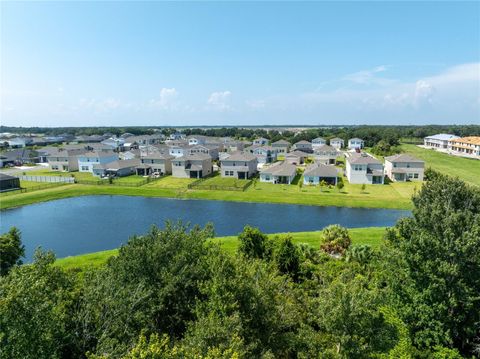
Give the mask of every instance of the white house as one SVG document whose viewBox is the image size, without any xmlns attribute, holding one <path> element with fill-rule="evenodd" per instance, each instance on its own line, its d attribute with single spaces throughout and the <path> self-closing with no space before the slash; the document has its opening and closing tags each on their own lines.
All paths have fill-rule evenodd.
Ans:
<svg viewBox="0 0 480 359">
<path fill-rule="evenodd" d="M 364 146 L 364 141 L 361 139 L 357 138 L 353 138 L 348 140 L 348 148 L 351 149 L 362 149 Z"/>
<path fill-rule="evenodd" d="M 202 145 L 206 143 L 206 136 L 196 135 L 194 136 L 189 136 L 187 137 L 188 145 L 193 146 L 198 145 Z"/>
<path fill-rule="evenodd" d="M 384 167 L 382 163 L 372 156 L 366 153 L 349 153 L 346 158 L 346 167 L 345 171 L 348 181 L 353 184 L 384 184 Z"/>
<path fill-rule="evenodd" d="M 87 152 L 78 156 L 78 168 L 79 172 L 88 172 L 93 173 L 94 165 L 98 165 L 98 164 L 102 165 L 110 163 L 119 160 L 118 154 L 114 153 L 114 152 L 110 150 L 108 151 L 93 151 Z"/>
<path fill-rule="evenodd" d="M 267 145 L 268 143 L 268 139 L 261 137 L 259 138 L 258 138 L 253 141 L 253 145 L 261 145 L 259 146 Z"/>
<path fill-rule="evenodd" d="M 428 136 L 424 138 L 424 146 L 426 147 L 438 149 L 448 149 L 449 147 L 449 141 L 452 140 L 457 139 L 460 137 L 455 135 L 449 134 L 435 134 L 437 135 Z"/>
<path fill-rule="evenodd" d="M 312 153 L 313 151 L 312 147 L 312 143 L 308 142 L 309 141 L 301 140 L 303 141 L 296 142 L 293 146 L 293 150 L 297 150 L 302 151 L 306 153 Z"/>
<path fill-rule="evenodd" d="M 344 140 L 340 138 L 333 138 L 329 140 L 330 147 L 331 146 L 339 150 L 344 147 Z"/>
<path fill-rule="evenodd" d="M 312 143 L 312 147 L 314 151 L 318 148 L 324 145 L 326 145 L 326 140 L 323 138 L 319 137 L 314 139 L 313 139 L 311 143 Z"/>
</svg>

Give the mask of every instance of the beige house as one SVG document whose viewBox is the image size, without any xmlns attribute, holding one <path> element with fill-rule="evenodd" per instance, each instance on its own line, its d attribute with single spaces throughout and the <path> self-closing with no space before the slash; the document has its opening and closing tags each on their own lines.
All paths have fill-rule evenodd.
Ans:
<svg viewBox="0 0 480 359">
<path fill-rule="evenodd" d="M 290 184 L 294 179 L 296 175 L 296 166 L 292 164 L 285 162 L 277 162 L 265 168 L 260 171 L 260 182 L 269 182 L 275 184 Z"/>
<path fill-rule="evenodd" d="M 161 175 L 170 174 L 172 173 L 172 161 L 175 157 L 168 154 L 164 154 L 156 152 L 141 157 L 141 163 L 136 169 L 138 175 L 149 175 L 153 173 L 157 173 Z"/>
<path fill-rule="evenodd" d="M 424 177 L 424 171 L 425 163 L 421 160 L 407 154 L 397 154 L 389 157 L 385 157 L 385 173 L 391 180 L 396 182 L 417 181 L 423 181 Z"/>
<path fill-rule="evenodd" d="M 213 170 L 212 164 L 212 160 L 211 156 L 203 153 L 197 153 L 193 154 L 187 154 L 172 160 L 172 176 L 179 178 L 202 178 L 212 174 Z"/>
<path fill-rule="evenodd" d="M 78 157 L 88 152 L 84 149 L 71 149 L 57 148 L 53 148 L 48 150 L 47 160 L 52 171 L 59 171 L 70 172 L 79 170 Z"/>
<path fill-rule="evenodd" d="M 480 136 L 470 136 L 468 137 L 450 139 L 448 146 L 451 151 L 461 154 L 465 154 L 473 156 L 480 156 Z"/>
<path fill-rule="evenodd" d="M 231 177 L 239 179 L 247 179 L 253 177 L 257 172 L 257 157 L 249 152 L 237 152 L 230 155 L 225 158 L 220 160 L 221 166 L 221 177 Z"/>
</svg>

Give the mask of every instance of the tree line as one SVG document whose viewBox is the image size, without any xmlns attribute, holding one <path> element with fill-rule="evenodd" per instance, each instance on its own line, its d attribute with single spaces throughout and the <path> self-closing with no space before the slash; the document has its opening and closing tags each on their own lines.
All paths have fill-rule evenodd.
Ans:
<svg viewBox="0 0 480 359">
<path fill-rule="evenodd" d="M 289 235 L 273 238 L 247 225 L 238 237 L 239 245 L 236 255 L 227 254 L 219 244 L 213 243 L 214 229 L 212 225 L 190 227 L 180 223 L 167 223 L 163 230 L 153 226 L 147 234 L 132 237 L 104 266 L 83 271 L 65 270 L 56 265 L 54 253 L 37 250 L 33 264 L 23 265 L 18 261 L 23 254 L 18 230 L 1 235 L 0 258 L 10 258 L 2 266 L 0 281 L 0 358 L 314 358 L 475 358 L 480 352 L 480 191 L 456 179 L 430 171 L 428 181 L 413 198 L 414 208 L 411 214 L 386 231 L 384 243 L 378 250 L 366 245 L 352 245 L 348 230 L 337 225 L 329 226 L 323 232 L 319 248 L 294 243 Z"/>
</svg>

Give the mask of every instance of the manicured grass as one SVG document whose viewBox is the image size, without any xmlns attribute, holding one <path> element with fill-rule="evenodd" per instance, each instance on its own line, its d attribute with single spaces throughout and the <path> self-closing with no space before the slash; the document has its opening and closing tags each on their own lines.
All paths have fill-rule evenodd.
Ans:
<svg viewBox="0 0 480 359">
<path fill-rule="evenodd" d="M 177 178 L 170 176 L 166 176 L 158 180 L 148 184 L 143 187 L 146 188 L 160 188 L 177 189 L 181 189 L 186 190 L 188 185 L 189 184 L 195 181 L 196 181 L 196 179 L 186 178 Z"/>
<path fill-rule="evenodd" d="M 425 161 L 426 165 L 426 168 L 430 167 L 433 169 L 445 174 L 458 177 L 462 180 L 473 185 L 480 186 L 480 160 L 471 159 L 454 156 L 444 153 L 429 149 L 424 149 L 412 144 L 402 144 L 401 147 L 402 151 L 410 154 Z"/>
<path fill-rule="evenodd" d="M 114 183 L 134 184 L 137 184 L 145 181 L 146 179 L 145 177 L 141 176 L 133 175 L 128 176 L 115 178 L 114 179 Z"/>
<path fill-rule="evenodd" d="M 88 268 L 97 267 L 105 263 L 112 256 L 118 253 L 117 249 L 110 250 L 62 258 L 57 260 L 56 264 L 66 269 L 72 269 L 74 268 L 84 270 Z M 381 246 L 385 229 L 384 227 L 370 227 L 368 228 L 359 228 L 349 229 L 353 245 L 367 244 L 377 249 Z M 292 238 L 294 242 L 298 244 L 303 243 L 318 249 L 321 241 L 321 231 L 314 231 L 312 232 L 296 232 L 288 233 Z M 238 247 L 238 238 L 235 236 L 228 236 L 226 237 L 220 237 L 212 239 L 212 242 L 219 243 L 224 250 L 231 254 L 235 254 Z M 269 234 L 269 238 L 281 237 L 287 235 L 287 233 L 281 233 L 277 234 Z"/>
<path fill-rule="evenodd" d="M 223 177 L 218 174 L 203 181 L 196 186 L 198 188 L 213 186 L 224 187 L 236 187 L 240 188 L 244 186 L 249 180 L 241 180 L 234 178 Z"/>
<path fill-rule="evenodd" d="M 27 171 L 25 175 L 38 176 L 49 176 L 70 177 L 74 177 L 78 180 L 98 181 L 101 178 L 93 176 L 93 174 L 89 172 L 70 172 L 52 171 L 48 169 L 42 169 L 38 170 Z"/>
</svg>

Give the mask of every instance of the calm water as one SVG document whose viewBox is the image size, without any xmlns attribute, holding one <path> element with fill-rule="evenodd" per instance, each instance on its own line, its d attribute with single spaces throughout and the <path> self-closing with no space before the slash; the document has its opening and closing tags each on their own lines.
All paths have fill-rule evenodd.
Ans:
<svg viewBox="0 0 480 359">
<path fill-rule="evenodd" d="M 0 228 L 2 233 L 7 231 L 12 226 L 18 227 L 22 233 L 22 240 L 26 247 L 26 256 L 29 261 L 37 246 L 55 251 L 57 257 L 61 257 L 115 248 L 126 241 L 131 235 L 145 233 L 152 224 L 162 226 L 166 220 L 181 220 L 195 224 L 203 225 L 213 221 L 217 235 L 237 235 L 247 223 L 258 227 L 263 231 L 269 233 L 319 230 L 330 224 L 338 224 L 348 227 L 391 226 L 401 217 L 409 215 L 410 211 L 380 209 L 345 208 L 274 204 L 243 203 L 201 200 L 185 200 L 120 196 L 89 196 L 64 199 L 21 207 L 0 212 Z"/>
</svg>

